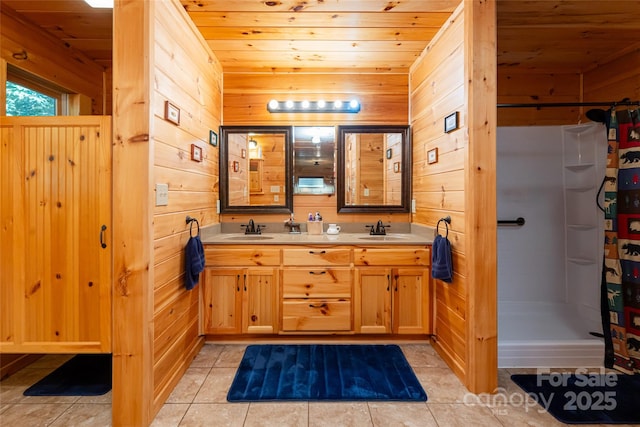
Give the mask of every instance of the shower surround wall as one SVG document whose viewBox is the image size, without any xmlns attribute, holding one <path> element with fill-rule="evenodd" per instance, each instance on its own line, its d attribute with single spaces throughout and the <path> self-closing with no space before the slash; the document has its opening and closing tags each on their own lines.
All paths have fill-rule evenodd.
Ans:
<svg viewBox="0 0 640 427">
<path fill-rule="evenodd" d="M 522 216 L 526 221 L 524 226 L 498 226 L 498 367 L 571 367 L 602 366 L 604 354 L 603 340 L 589 333 L 602 331 L 600 316 L 600 281 L 604 232 L 603 228 L 604 214 L 596 206 L 596 195 L 604 175 L 607 145 L 604 125 L 592 123 L 575 126 L 503 127 L 497 131 L 497 178 L 498 220 L 513 220 Z"/>
</svg>

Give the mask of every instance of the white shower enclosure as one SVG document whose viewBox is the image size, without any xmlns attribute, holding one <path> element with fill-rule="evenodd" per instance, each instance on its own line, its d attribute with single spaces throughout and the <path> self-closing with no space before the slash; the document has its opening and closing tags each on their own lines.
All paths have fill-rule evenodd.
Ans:
<svg viewBox="0 0 640 427">
<path fill-rule="evenodd" d="M 604 339 L 593 335 L 602 333 L 600 309 L 600 289 L 604 235 L 604 214 L 597 206 L 598 191 L 605 175 L 607 148 L 606 130 L 604 124 L 589 123 L 569 126 L 499 127 L 497 134 L 498 292 L 498 367 L 585 367 L 602 366 L 604 358 Z M 524 226 L 500 224 L 500 221 L 513 221 L 520 217 L 525 219 Z M 603 192 L 599 197 L 599 204 L 605 208 Z"/>
</svg>

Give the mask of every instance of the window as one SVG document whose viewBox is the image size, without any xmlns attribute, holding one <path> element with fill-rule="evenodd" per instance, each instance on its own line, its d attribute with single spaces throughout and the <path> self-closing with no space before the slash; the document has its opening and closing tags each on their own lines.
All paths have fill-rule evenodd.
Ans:
<svg viewBox="0 0 640 427">
<path fill-rule="evenodd" d="M 7 81 L 6 90 L 6 101 L 7 99 L 6 112 L 6 116 L 52 116 L 57 115 L 57 99 L 10 81 Z"/>
<path fill-rule="evenodd" d="M 8 66 L 7 71 L 6 94 L 6 116 L 52 116 L 64 114 L 66 107 L 67 94 L 64 90 L 44 80 L 32 75 L 12 66 Z"/>
</svg>

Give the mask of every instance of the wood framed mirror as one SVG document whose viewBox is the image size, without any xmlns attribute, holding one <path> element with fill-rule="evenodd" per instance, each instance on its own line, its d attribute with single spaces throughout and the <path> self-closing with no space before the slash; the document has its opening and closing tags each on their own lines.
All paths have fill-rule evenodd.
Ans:
<svg viewBox="0 0 640 427">
<path fill-rule="evenodd" d="M 293 208 L 292 162 L 293 128 L 285 126 L 221 126 L 220 148 L 220 213 L 291 213 Z"/>
<path fill-rule="evenodd" d="M 411 152 L 410 127 L 398 125 L 347 125 L 338 127 L 337 168 L 337 209 L 339 213 L 394 212 L 410 212 L 411 190 Z"/>
</svg>

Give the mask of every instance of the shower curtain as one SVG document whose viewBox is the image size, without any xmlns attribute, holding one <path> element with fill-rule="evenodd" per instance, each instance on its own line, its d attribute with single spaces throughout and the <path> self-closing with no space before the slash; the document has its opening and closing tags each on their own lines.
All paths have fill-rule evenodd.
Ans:
<svg viewBox="0 0 640 427">
<path fill-rule="evenodd" d="M 605 355 L 605 366 L 612 367 L 629 374 L 640 372 L 640 133 L 639 110 L 628 110 L 616 111 L 615 106 L 607 112 L 606 120 L 608 139 L 607 168 L 604 183 L 605 194 L 604 198 L 605 228 L 603 283 L 603 329 L 608 350 Z"/>
</svg>

